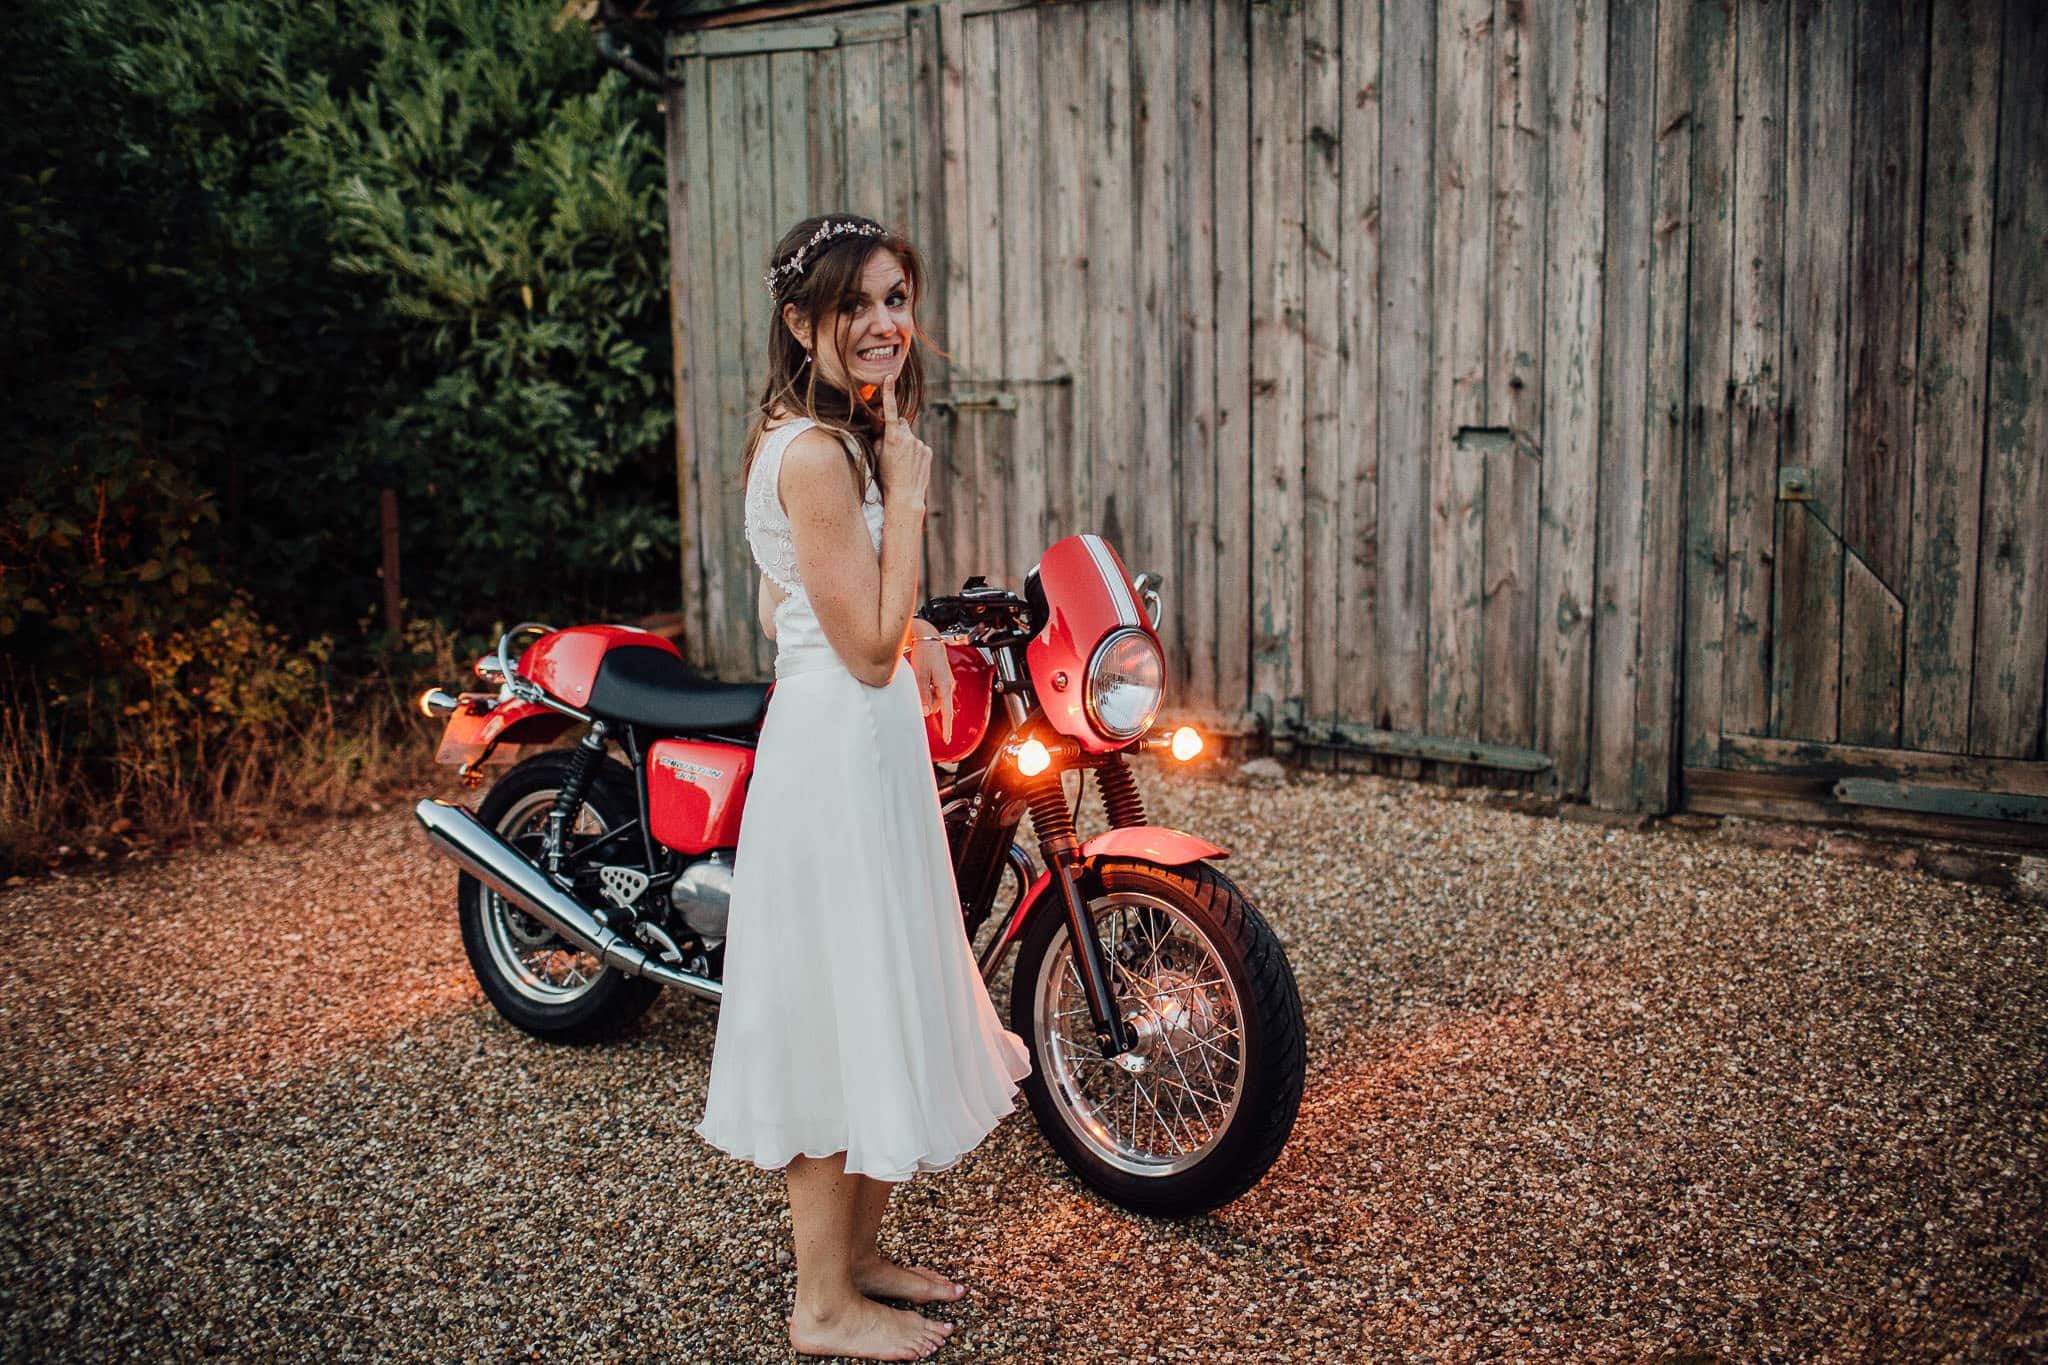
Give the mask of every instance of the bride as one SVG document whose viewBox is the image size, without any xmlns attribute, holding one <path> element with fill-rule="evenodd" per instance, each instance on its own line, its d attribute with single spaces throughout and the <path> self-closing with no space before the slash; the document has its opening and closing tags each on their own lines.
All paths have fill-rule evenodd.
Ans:
<svg viewBox="0 0 2048 1365">
<path fill-rule="evenodd" d="M 1001 1027 L 966 942 L 922 719 L 933 709 L 951 726 L 952 678 L 931 629 L 913 616 L 931 452 L 912 430 L 924 393 L 914 310 L 924 282 L 921 259 L 909 241 L 867 218 L 837 213 L 795 224 L 778 243 L 766 280 L 774 306 L 768 377 L 749 437 L 744 525 L 762 579 L 762 623 L 777 645 L 775 679 L 738 840 L 721 1009 L 701 1136 L 730 1155 L 785 1172 L 796 1242 L 797 1293 L 788 1336 L 798 1352 L 889 1360 L 924 1358 L 940 1348 L 952 1324 L 876 1301 L 939 1302 L 960 1299 L 966 1288 L 935 1271 L 884 1260 L 876 1240 L 895 1183 L 954 1164 L 1009 1113 L 1030 1061 L 1022 1041 Z"/>
</svg>

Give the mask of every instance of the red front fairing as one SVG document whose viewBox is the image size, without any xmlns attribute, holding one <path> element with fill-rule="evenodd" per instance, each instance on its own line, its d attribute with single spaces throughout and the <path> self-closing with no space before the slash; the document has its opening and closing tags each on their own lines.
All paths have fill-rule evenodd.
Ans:
<svg viewBox="0 0 2048 1365">
<path fill-rule="evenodd" d="M 1128 574 L 1114 550 L 1100 536 L 1085 534 L 1065 538 L 1047 549 L 1036 570 L 1048 611 L 1047 625 L 1026 648 L 1026 661 L 1039 702 L 1052 726 L 1092 754 L 1123 748 L 1130 742 L 1105 739 L 1086 718 L 1084 698 L 1086 670 L 1103 638 L 1124 627 L 1136 627 L 1157 638 L 1139 605 Z"/>
<path fill-rule="evenodd" d="M 562 701 L 580 707 L 588 701 L 602 657 L 611 648 L 622 645 L 658 647 L 681 658 L 675 644 L 663 637 L 635 627 L 612 625 L 582 625 L 559 630 L 543 636 L 525 651 L 517 665 L 519 673 Z"/>
<path fill-rule="evenodd" d="M 754 750 L 739 745 L 676 739 L 656 741 L 648 751 L 649 813 L 652 833 L 658 842 L 679 852 L 692 855 L 736 845 L 745 793 L 755 758 Z"/>
</svg>

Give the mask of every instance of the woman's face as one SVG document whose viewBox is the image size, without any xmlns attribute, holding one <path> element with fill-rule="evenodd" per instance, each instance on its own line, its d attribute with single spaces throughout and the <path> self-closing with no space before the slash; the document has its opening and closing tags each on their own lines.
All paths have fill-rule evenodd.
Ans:
<svg viewBox="0 0 2048 1365">
<path fill-rule="evenodd" d="M 819 335 L 812 355 L 821 379 L 848 392 L 892 381 L 903 366 L 914 331 L 907 275 L 897 256 L 886 248 L 876 248 L 863 266 L 852 293 L 818 320 Z"/>
</svg>

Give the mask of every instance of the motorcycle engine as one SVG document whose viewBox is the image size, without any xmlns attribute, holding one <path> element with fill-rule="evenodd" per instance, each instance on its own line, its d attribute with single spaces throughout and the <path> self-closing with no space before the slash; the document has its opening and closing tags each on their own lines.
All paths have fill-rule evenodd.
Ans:
<svg viewBox="0 0 2048 1365">
<path fill-rule="evenodd" d="M 703 940 L 707 949 L 716 948 L 726 935 L 732 884 L 732 866 L 726 854 L 713 853 L 688 866 L 671 887 L 671 903 L 686 925 Z"/>
</svg>

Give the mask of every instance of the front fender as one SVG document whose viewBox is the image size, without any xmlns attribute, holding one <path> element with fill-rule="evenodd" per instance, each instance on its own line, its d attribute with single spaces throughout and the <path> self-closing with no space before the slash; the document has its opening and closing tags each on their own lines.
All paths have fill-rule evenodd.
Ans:
<svg viewBox="0 0 2048 1365">
<path fill-rule="evenodd" d="M 1166 866 L 1176 866 L 1209 858 L 1228 857 L 1227 851 L 1194 835 L 1167 827 L 1147 824 L 1111 829 L 1088 840 L 1081 846 L 1084 859 L 1108 857 L 1129 857 Z"/>
<path fill-rule="evenodd" d="M 1163 826 L 1141 825 L 1108 830 L 1086 841 L 1081 847 L 1084 863 L 1106 858 L 1128 858 L 1168 866 L 1177 866 L 1210 858 L 1228 857 L 1228 851 L 1196 836 Z M 981 966 L 984 982 L 993 978 L 1041 901 L 1049 895 L 1052 879 L 1049 872 L 1041 872 L 1026 890 L 995 941 L 982 953 Z"/>
</svg>

